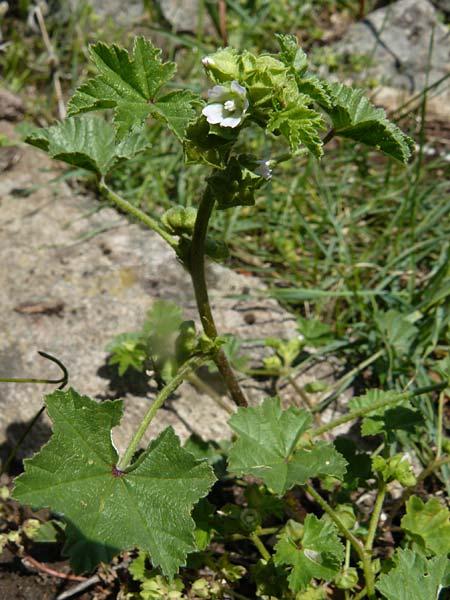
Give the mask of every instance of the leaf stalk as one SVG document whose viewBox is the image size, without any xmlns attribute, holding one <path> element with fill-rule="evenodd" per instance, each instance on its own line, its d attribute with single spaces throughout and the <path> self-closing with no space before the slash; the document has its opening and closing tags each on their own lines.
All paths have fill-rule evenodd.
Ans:
<svg viewBox="0 0 450 600">
<path fill-rule="evenodd" d="M 346 527 L 330 505 L 326 501 L 309 483 L 304 486 L 306 490 L 329 516 L 343 536 L 350 542 L 360 559 L 366 581 L 367 595 L 370 600 L 375 600 L 375 583 L 370 554 L 365 549 L 357 538 Z"/>
<path fill-rule="evenodd" d="M 392 406 L 404 401 L 420 395 L 434 391 L 439 391 L 446 387 L 447 383 L 440 383 L 418 388 L 413 391 L 400 394 L 388 399 L 382 399 L 369 406 L 358 409 L 340 417 L 312 431 L 312 438 L 316 437 L 337 427 L 348 422 L 364 416 L 381 408 Z"/>
<path fill-rule="evenodd" d="M 163 229 L 157 221 L 141 210 L 133 205 L 125 199 L 120 196 L 108 187 L 103 178 L 101 178 L 98 183 L 98 188 L 101 193 L 121 210 L 130 215 L 157 233 L 177 252 L 178 247 L 178 243 L 173 236 Z"/>
<path fill-rule="evenodd" d="M 265 561 L 269 561 L 271 557 L 270 553 L 268 551 L 264 545 L 260 538 L 256 533 L 251 533 L 253 534 L 250 534 L 249 538 L 253 543 L 258 550 L 262 557 Z"/>
<path fill-rule="evenodd" d="M 385 481 L 380 481 L 380 484 L 372 514 L 370 521 L 368 534 L 365 545 L 365 550 L 368 552 L 372 552 L 374 542 L 377 528 L 386 494 L 387 489 L 387 485 Z"/>
<path fill-rule="evenodd" d="M 160 392 L 156 397 L 153 403 L 143 418 L 141 423 L 132 438 L 124 454 L 118 463 L 117 468 L 123 471 L 129 466 L 136 451 L 149 426 L 157 412 L 163 405 L 167 399 L 179 386 L 186 378 L 208 359 L 204 356 L 194 356 L 184 363 L 172 379 Z"/>
</svg>

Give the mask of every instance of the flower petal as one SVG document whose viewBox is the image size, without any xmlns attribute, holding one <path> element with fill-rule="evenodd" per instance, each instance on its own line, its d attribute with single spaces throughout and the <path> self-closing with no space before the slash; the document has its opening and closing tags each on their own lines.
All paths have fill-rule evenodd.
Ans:
<svg viewBox="0 0 450 600">
<path fill-rule="evenodd" d="M 226 100 L 230 97 L 230 93 L 229 89 L 223 86 L 217 85 L 212 88 L 212 89 L 208 90 L 208 99 L 210 100 L 222 102 Z"/>
<path fill-rule="evenodd" d="M 231 84 L 231 91 L 235 93 L 244 98 L 246 98 L 246 89 L 235 80 L 233 80 Z"/>
<path fill-rule="evenodd" d="M 272 161 L 268 160 L 258 160 L 257 163 L 258 163 L 258 167 L 256 168 L 254 172 L 262 177 L 267 180 L 270 180 L 272 176 L 272 171 L 271 164 L 272 166 Z"/>
<path fill-rule="evenodd" d="M 203 107 L 202 113 L 210 124 L 217 124 L 222 123 L 224 116 L 224 111 L 223 104 L 219 103 L 208 104 L 204 109 Z"/>
<path fill-rule="evenodd" d="M 220 121 L 220 125 L 223 127 L 229 127 L 233 128 L 236 127 L 241 124 L 242 120 L 243 120 L 242 116 L 235 116 L 233 117 L 229 116 L 224 118 Z"/>
</svg>

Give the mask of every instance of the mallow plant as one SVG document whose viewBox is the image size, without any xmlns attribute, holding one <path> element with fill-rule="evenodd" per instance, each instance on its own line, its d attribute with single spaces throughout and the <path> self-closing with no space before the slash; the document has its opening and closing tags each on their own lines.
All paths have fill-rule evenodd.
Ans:
<svg viewBox="0 0 450 600">
<path fill-rule="evenodd" d="M 349 402 L 349 412 L 331 423 L 317 424 L 309 409 L 283 405 L 279 397 L 266 398 L 260 405 L 250 407 L 215 323 L 205 278 L 205 260 L 226 257 L 226 246 L 209 236 L 208 225 L 213 211 L 254 204 L 258 189 L 267 184 L 280 161 L 292 159 L 308 151 L 319 160 L 328 141 L 341 136 L 369 146 L 400 162 L 409 160 L 413 141 L 367 100 L 362 91 L 321 79 L 309 70 L 307 57 L 293 36 L 278 35 L 279 54 L 255 54 L 223 48 L 201 60 L 212 87 L 202 95 L 172 85 L 176 64 L 161 61 L 160 52 L 145 37 L 136 37 L 132 51 L 98 42 L 89 49 L 97 74 L 78 88 L 68 104 L 68 118 L 51 127 L 34 131 L 26 141 L 59 160 L 93 173 L 102 197 L 164 239 L 191 276 L 202 331 L 160 303 L 142 332 L 115 339 L 113 356 L 121 371 L 145 371 L 149 358 L 160 388 L 123 454 L 119 456 L 111 440 L 111 431 L 123 418 L 122 400 L 98 402 L 71 389 L 48 394 L 44 402 L 54 430 L 50 441 L 32 458 L 25 461 L 24 471 L 16 480 L 12 498 L 33 507 L 49 507 L 64 526 L 64 551 L 76 573 L 87 572 L 128 550 L 135 554 L 129 571 L 142 586 L 141 592 L 129 591 L 127 598 L 262 598 L 267 599 L 374 598 L 436 600 L 448 581 L 450 541 L 449 511 L 435 499 L 426 503 L 413 494 L 414 486 L 449 461 L 443 441 L 433 461 L 420 473 L 413 472 L 410 459 L 393 440 L 397 411 L 413 411 L 416 397 L 446 388 L 445 373 L 437 384 L 400 393 L 372 389 Z M 182 144 L 186 165 L 204 165 L 209 171 L 196 208 L 173 206 L 157 220 L 113 191 L 108 178 L 119 161 L 129 160 L 149 147 L 148 120 L 158 120 Z M 228 421 L 234 437 L 226 445 L 192 438 L 183 446 L 170 426 L 142 449 L 141 440 L 167 398 L 203 364 L 216 364 L 236 408 Z M 395 511 L 402 514 L 396 551 L 389 557 L 375 550 L 386 520 L 385 505 L 393 481 L 400 490 Z M 330 432 L 340 424 L 363 418 L 362 435 L 379 435 L 382 444 L 374 455 L 357 449 L 350 439 L 331 441 Z M 246 151 L 248 134 L 266 138 L 265 148 L 273 146 L 279 154 L 257 155 Z M 371 513 L 363 518 L 354 500 L 359 487 L 368 489 L 373 499 Z M 218 501 L 225 482 L 242 490 L 239 503 Z M 199 578 L 177 574 L 184 566 L 208 574 Z M 240 542 L 247 556 L 235 549 Z"/>
</svg>

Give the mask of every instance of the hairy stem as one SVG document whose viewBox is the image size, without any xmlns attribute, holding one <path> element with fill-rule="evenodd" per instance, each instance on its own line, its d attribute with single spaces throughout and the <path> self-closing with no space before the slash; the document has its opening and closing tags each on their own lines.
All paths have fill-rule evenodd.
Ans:
<svg viewBox="0 0 450 600">
<path fill-rule="evenodd" d="M 179 386 L 187 377 L 207 360 L 204 356 L 195 356 L 184 363 L 172 379 L 159 393 L 143 418 L 141 423 L 131 440 L 123 456 L 116 467 L 120 470 L 124 470 L 129 466 L 134 455 L 140 443 L 150 424 L 157 412 L 163 405 L 167 399 Z"/>
<path fill-rule="evenodd" d="M 365 586 L 354 598 L 353 600 L 361 600 L 367 596 L 367 589 Z"/>
<path fill-rule="evenodd" d="M 329 516 L 335 524 L 342 535 L 349 541 L 359 557 L 362 565 L 366 582 L 368 599 L 375 600 L 375 583 L 370 554 L 366 551 L 359 541 L 345 526 L 332 508 L 321 495 L 317 493 L 315 489 L 310 484 L 306 484 L 305 487 L 306 490 Z"/>
<path fill-rule="evenodd" d="M 376 410 L 396 404 L 414 397 L 420 395 L 434 391 L 441 391 L 446 385 L 446 383 L 439 383 L 414 390 L 414 391 L 396 395 L 388 399 L 382 399 L 366 407 L 353 411 L 334 420 L 327 424 L 313 430 L 312 437 L 316 437 L 341 425 L 348 422 L 366 415 Z"/>
<path fill-rule="evenodd" d="M 366 540 L 365 547 L 366 551 L 371 552 L 372 550 L 377 528 L 383 505 L 386 494 L 387 486 L 385 481 L 381 481 L 377 496 L 370 521 L 368 534 Z"/>
<path fill-rule="evenodd" d="M 263 559 L 267 561 L 269 561 L 271 557 L 270 553 L 268 551 L 259 537 L 256 533 L 249 534 L 249 538 L 253 543 L 260 553 Z"/>
<path fill-rule="evenodd" d="M 435 459 L 439 460 L 442 454 L 442 449 L 443 427 L 443 415 L 445 394 L 444 390 L 442 390 L 439 398 L 438 409 L 437 429 L 436 450 L 436 454 Z"/>
<path fill-rule="evenodd" d="M 165 231 L 158 222 L 141 210 L 117 194 L 107 186 L 103 178 L 98 182 L 98 188 L 101 193 L 121 210 L 130 215 L 157 233 L 176 251 L 178 247 L 178 243 L 175 238 Z"/>
<path fill-rule="evenodd" d="M 205 334 L 213 341 L 217 338 L 217 331 L 210 305 L 205 275 L 205 242 L 209 223 L 215 200 L 208 187 L 201 201 L 197 214 L 192 240 L 189 264 L 189 268 L 193 284 L 199 314 Z M 223 351 L 219 348 L 213 357 L 215 363 L 227 385 L 233 400 L 238 406 L 248 406 L 247 400 Z"/>
</svg>

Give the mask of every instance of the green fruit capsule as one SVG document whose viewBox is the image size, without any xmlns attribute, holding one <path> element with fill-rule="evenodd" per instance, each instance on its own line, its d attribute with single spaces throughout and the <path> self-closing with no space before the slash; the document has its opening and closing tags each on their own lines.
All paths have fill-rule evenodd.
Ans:
<svg viewBox="0 0 450 600">
<path fill-rule="evenodd" d="M 192 207 L 174 206 L 166 211 L 161 218 L 162 223 L 168 232 L 175 235 L 191 235 L 194 229 L 197 213 L 197 209 Z"/>
<path fill-rule="evenodd" d="M 229 253 L 227 245 L 223 242 L 211 239 L 212 238 L 207 238 L 205 244 L 205 254 L 211 258 L 215 260 L 224 260 L 229 257 Z"/>
</svg>

